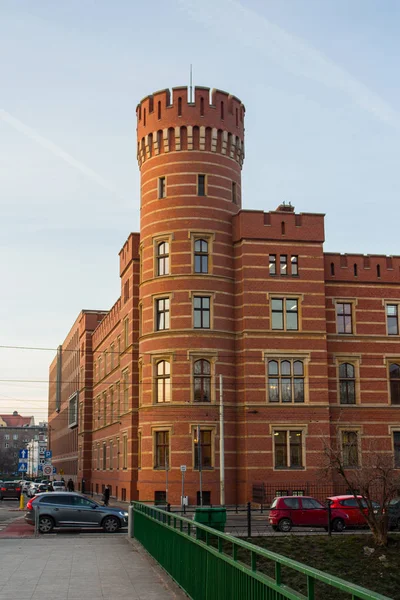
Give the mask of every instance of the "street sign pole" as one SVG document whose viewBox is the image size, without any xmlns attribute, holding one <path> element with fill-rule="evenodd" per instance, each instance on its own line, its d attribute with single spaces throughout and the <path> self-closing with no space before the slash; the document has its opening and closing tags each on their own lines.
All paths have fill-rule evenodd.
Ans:
<svg viewBox="0 0 400 600">
<path fill-rule="evenodd" d="M 186 465 L 181 465 L 180 470 L 181 470 L 182 480 L 181 502 L 181 506 L 183 512 L 184 510 L 184 483 L 185 479 Z"/>
</svg>

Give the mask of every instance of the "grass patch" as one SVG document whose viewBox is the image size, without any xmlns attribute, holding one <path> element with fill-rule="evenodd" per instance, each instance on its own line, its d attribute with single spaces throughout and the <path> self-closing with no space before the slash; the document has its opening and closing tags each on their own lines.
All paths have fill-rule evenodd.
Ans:
<svg viewBox="0 0 400 600">
<path fill-rule="evenodd" d="M 400 537 L 391 537 L 387 548 L 375 547 L 372 536 L 366 535 L 335 535 L 330 538 L 326 536 L 285 536 L 252 538 L 246 541 L 293 559 L 312 567 L 392 598 L 394 600 L 400 600 Z M 282 582 L 300 592 L 307 594 L 307 585 L 305 576 L 290 569 L 282 568 Z M 316 600 L 349 600 L 350 596 L 337 589 L 321 584 L 316 584 Z M 257 569 L 274 578 L 274 563 L 265 559 L 257 560 Z M 247 563 L 247 558 L 241 549 L 238 558 Z M 368 555 L 364 551 L 364 547 L 373 548 L 374 552 Z M 379 560 L 383 555 L 385 560 Z"/>
</svg>

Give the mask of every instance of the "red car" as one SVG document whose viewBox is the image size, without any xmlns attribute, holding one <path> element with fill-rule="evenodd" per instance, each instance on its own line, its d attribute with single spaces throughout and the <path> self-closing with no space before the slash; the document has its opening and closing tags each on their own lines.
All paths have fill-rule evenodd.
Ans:
<svg viewBox="0 0 400 600">
<path fill-rule="evenodd" d="M 341 495 L 327 498 L 332 510 L 343 510 L 348 514 L 349 518 L 348 527 L 367 527 L 367 522 L 364 516 L 360 510 L 357 501 L 353 495 Z M 364 513 L 368 514 L 368 508 L 366 503 L 362 496 L 358 496 L 364 508 Z M 373 502 L 374 509 L 379 509 L 379 505 L 377 503 Z"/>
<path fill-rule="evenodd" d="M 302 527 L 307 526 L 328 528 L 328 512 L 327 507 L 314 498 L 304 496 L 298 497 L 290 496 L 276 497 L 271 506 L 269 517 L 269 523 L 275 531 L 288 532 L 294 527 Z M 349 518 L 344 509 L 332 509 L 331 514 L 331 524 L 332 530 L 339 532 L 343 531 L 348 526 Z"/>
</svg>

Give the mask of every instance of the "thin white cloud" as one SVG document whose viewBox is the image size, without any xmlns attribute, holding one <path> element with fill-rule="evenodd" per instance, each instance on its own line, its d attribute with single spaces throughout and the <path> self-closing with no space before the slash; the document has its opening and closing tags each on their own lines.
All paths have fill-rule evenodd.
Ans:
<svg viewBox="0 0 400 600">
<path fill-rule="evenodd" d="M 113 184 L 108 181 L 89 167 L 76 159 L 68 153 L 48 139 L 39 134 L 33 129 L 19 120 L 3 109 L 0 109 L 0 118 L 6 123 L 19 132 L 28 137 L 44 148 L 49 151 L 55 156 L 62 159 L 65 162 L 82 173 L 100 186 L 114 195 L 125 201 L 125 199 L 116 189 Z"/>
<path fill-rule="evenodd" d="M 373 115 L 379 120 L 400 130 L 400 114 L 396 111 L 381 97 L 355 78 L 343 68 L 335 63 L 306 41 L 276 25 L 261 15 L 245 7 L 236 0 L 178 0 L 181 7 L 195 20 L 213 31 L 231 45 L 240 45 L 249 47 L 257 51 L 258 56 L 262 56 L 289 72 L 318 82 L 330 88 L 339 90 L 351 98 L 359 107 Z M 230 46 L 224 46 L 226 51 Z"/>
</svg>

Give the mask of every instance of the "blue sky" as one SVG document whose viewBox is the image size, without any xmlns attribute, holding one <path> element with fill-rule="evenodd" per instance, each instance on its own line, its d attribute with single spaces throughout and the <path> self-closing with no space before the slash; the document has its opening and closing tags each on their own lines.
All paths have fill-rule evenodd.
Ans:
<svg viewBox="0 0 400 600">
<path fill-rule="evenodd" d="M 159 89 L 188 83 L 189 63 L 194 63 L 194 84 L 221 88 L 240 97 L 246 107 L 246 157 L 243 173 L 243 205 L 245 209 L 272 210 L 282 201 L 291 201 L 298 212 L 326 212 L 326 251 L 398 254 L 398 199 L 400 195 L 399 145 L 400 133 L 400 86 L 398 82 L 400 4 L 393 0 L 259 0 L 155 0 L 151 3 L 98 0 L 36 0 L 0 0 L 0 224 L 0 276 L 1 286 L 0 345 L 55 348 L 61 343 L 81 308 L 110 308 L 119 295 L 118 252 L 129 233 L 139 227 L 139 176 L 135 153 L 135 106 L 142 97 Z M 16 409 L 43 419 L 46 415 L 48 367 L 54 352 L 0 349 L 0 413 Z"/>
</svg>

